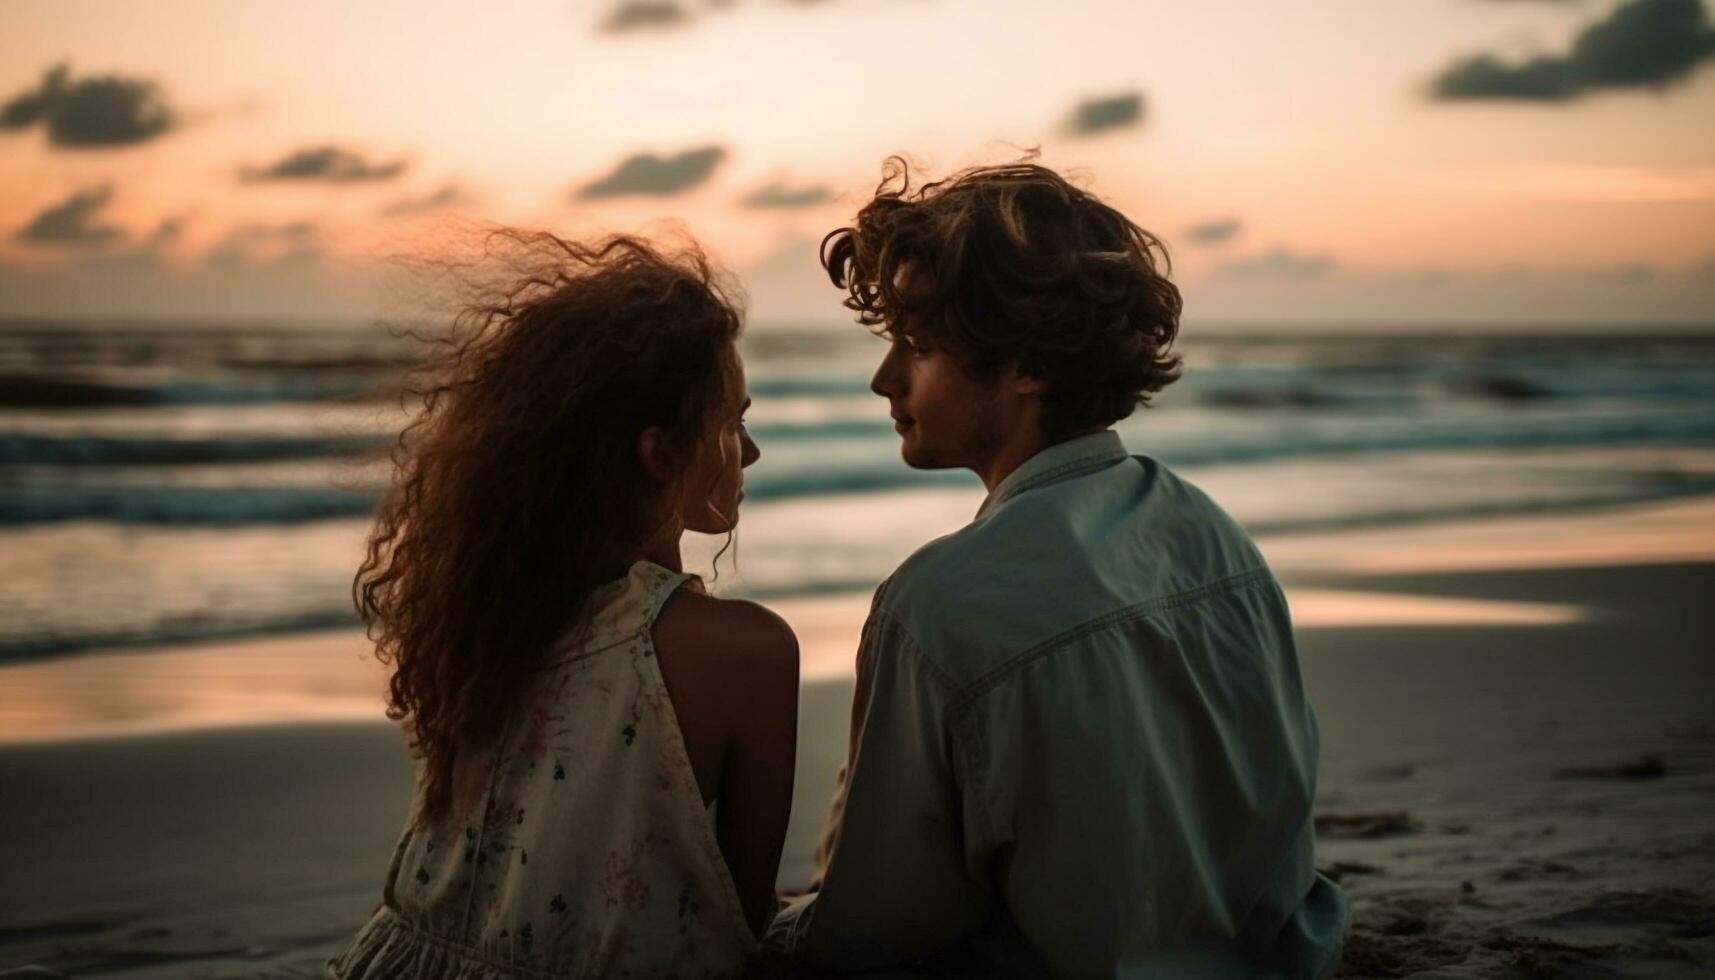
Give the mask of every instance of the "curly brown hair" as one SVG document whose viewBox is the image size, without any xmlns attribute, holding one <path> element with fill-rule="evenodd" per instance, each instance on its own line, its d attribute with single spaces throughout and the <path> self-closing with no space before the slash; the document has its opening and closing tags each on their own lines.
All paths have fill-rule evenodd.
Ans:
<svg viewBox="0 0 1715 980">
<path fill-rule="evenodd" d="M 1159 239 L 1050 169 L 1027 162 L 970 168 L 945 179 L 914 187 L 908 162 L 890 156 L 873 199 L 859 211 L 854 225 L 835 230 L 823 239 L 820 261 L 835 285 L 849 291 L 844 303 L 862 323 L 891 340 L 898 329 L 947 353 L 973 379 L 987 382 L 1010 366 L 1045 383 L 1042 423 L 1045 435 L 1055 439 L 1106 426 L 1126 417 L 1178 377 L 1182 359 L 1171 351 L 1182 306 L 1180 293 L 1167 277 L 1168 257 Z"/>
<path fill-rule="evenodd" d="M 414 818 L 421 826 L 452 806 L 455 758 L 493 744 L 555 648 L 583 622 L 588 599 L 598 587 L 621 576 L 668 518 L 680 488 L 650 474 L 639 454 L 640 433 L 649 426 L 663 426 L 667 469 L 684 475 L 711 416 L 734 395 L 741 313 L 728 288 L 694 243 L 672 250 L 626 235 L 583 244 L 546 233 L 501 230 L 488 241 L 505 271 L 494 284 L 480 287 L 445 337 L 427 339 L 429 353 L 407 390 L 422 405 L 393 448 L 394 481 L 381 502 L 352 593 L 379 659 L 392 666 L 387 716 L 404 723 L 424 768 Z"/>
</svg>

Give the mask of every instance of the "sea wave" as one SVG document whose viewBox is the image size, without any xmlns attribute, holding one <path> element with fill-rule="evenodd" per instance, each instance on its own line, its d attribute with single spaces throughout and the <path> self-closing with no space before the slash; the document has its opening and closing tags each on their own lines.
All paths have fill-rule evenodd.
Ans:
<svg viewBox="0 0 1715 980">
<path fill-rule="evenodd" d="M 374 490 L 309 487 L 127 487 L 33 486 L 0 488 L 0 525 L 32 525 L 84 520 L 128 524 L 220 526 L 267 523 L 281 524 L 367 515 L 372 511 L 377 495 Z"/>
<path fill-rule="evenodd" d="M 376 452 L 392 441 L 378 436 L 227 436 L 208 438 L 135 437 L 88 435 L 57 436 L 0 433 L 0 466 L 90 466 L 234 463 L 355 455 Z"/>
<path fill-rule="evenodd" d="M 301 632 L 355 626 L 360 620 L 349 606 L 331 607 L 282 616 L 253 619 L 220 617 L 215 615 L 192 617 L 162 623 L 152 629 L 28 634 L 0 636 L 0 662 L 39 659 L 100 649 L 137 648 L 206 640 Z"/>
<path fill-rule="evenodd" d="M 391 389 L 366 376 L 348 377 L 325 375 L 313 378 L 271 377 L 218 380 L 183 380 L 161 383 L 40 374 L 0 375 L 0 409 L 79 409 L 173 405 L 226 405 L 365 400 L 385 397 Z"/>
<path fill-rule="evenodd" d="M 0 636 L 0 662 L 45 658 L 104 648 L 136 648 L 198 641 L 355 626 L 358 621 L 343 593 L 331 589 L 325 604 L 259 616 L 227 611 L 165 618 L 151 626 L 116 629 L 15 630 Z M 1508 501 L 1481 500 L 1349 513 L 1337 516 L 1323 515 L 1246 522 L 1247 529 L 1257 536 L 1505 515 L 1572 511 L 1715 493 L 1715 477 L 1688 477 L 1557 496 L 1550 499 Z M 871 592 L 891 568 L 867 567 L 860 561 L 836 577 L 801 573 L 777 580 L 753 582 L 732 594 L 765 602 L 814 596 Z"/>
<path fill-rule="evenodd" d="M 1407 452 L 1429 453 L 1481 449 L 1536 449 L 1584 446 L 1715 445 L 1715 406 L 1696 410 L 1480 417 L 1363 419 L 1338 416 L 1289 422 L 1275 427 L 1155 427 L 1149 419 L 1134 420 L 1122 428 L 1131 447 L 1178 467 L 1232 466 L 1291 459 Z M 164 479 L 158 486 L 134 478 L 113 487 L 93 479 L 0 486 L 0 526 L 84 520 L 165 525 L 287 523 L 368 515 L 377 500 L 379 487 L 261 486 L 176 485 Z M 975 486 L 976 478 L 964 470 L 914 471 L 898 461 L 893 433 L 878 426 L 856 428 L 866 435 L 845 435 L 834 452 L 808 434 L 770 454 L 765 437 L 763 461 L 746 473 L 746 498 L 760 501 L 941 486 Z M 260 454 L 276 447 L 261 440 L 253 449 Z M 805 426 L 806 432 L 826 432 L 826 426 Z"/>
</svg>

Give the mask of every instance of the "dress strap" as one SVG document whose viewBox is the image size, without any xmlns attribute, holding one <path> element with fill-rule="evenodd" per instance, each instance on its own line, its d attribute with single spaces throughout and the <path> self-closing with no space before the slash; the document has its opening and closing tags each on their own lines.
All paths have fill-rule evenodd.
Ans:
<svg viewBox="0 0 1715 980">
<path fill-rule="evenodd" d="M 641 579 L 646 589 L 643 610 L 644 629 L 651 628 L 668 599 L 683 583 L 698 576 L 682 572 L 675 572 L 647 560 L 641 560 L 633 567 L 633 575 Z"/>
</svg>

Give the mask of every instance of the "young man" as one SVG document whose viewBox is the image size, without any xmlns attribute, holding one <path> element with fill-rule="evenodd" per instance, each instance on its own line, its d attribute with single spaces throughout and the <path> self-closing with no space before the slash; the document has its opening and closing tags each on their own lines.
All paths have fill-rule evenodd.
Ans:
<svg viewBox="0 0 1715 980">
<path fill-rule="evenodd" d="M 1050 170 L 1029 164 L 976 169 L 914 189 L 906 165 L 894 160 L 874 200 L 824 242 L 823 262 L 849 307 L 892 344 L 871 385 L 889 403 L 908 466 L 975 470 L 990 493 L 970 526 L 921 548 L 877 591 L 859 651 L 849 758 L 823 846 L 818 886 L 777 918 L 771 941 L 815 968 L 850 971 L 890 968 L 930 974 L 1084 977 L 1320 977 L 1332 969 L 1345 931 L 1346 899 L 1312 866 L 1317 727 L 1302 689 L 1285 598 L 1246 533 L 1201 492 L 1147 456 L 1128 456 L 1111 426 L 1176 378 L 1179 292 L 1156 267 L 1157 239 Z"/>
</svg>

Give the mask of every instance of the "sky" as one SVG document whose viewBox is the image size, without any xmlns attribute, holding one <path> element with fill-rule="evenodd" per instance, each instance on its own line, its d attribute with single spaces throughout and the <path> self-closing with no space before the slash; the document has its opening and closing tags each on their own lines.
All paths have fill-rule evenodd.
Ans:
<svg viewBox="0 0 1715 980">
<path fill-rule="evenodd" d="M 1704 0 L 1205 0 L 1195 3 L 1136 0 L 551 0 L 485 3 L 10 0 L 0 7 L 0 315 L 353 320 L 388 315 L 410 288 L 397 259 L 429 256 L 489 221 L 579 236 L 614 231 L 692 234 L 745 284 L 754 326 L 822 326 L 850 320 L 815 264 L 815 243 L 868 200 L 886 155 L 904 153 L 932 176 L 1035 151 L 1163 239 L 1186 298 L 1186 322 L 1290 327 L 1715 325 L 1715 30 Z"/>
</svg>

